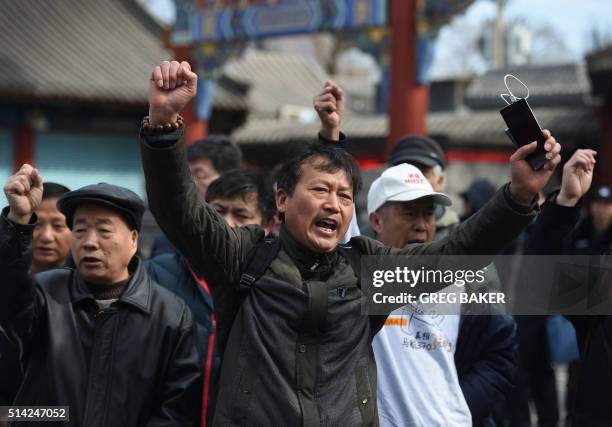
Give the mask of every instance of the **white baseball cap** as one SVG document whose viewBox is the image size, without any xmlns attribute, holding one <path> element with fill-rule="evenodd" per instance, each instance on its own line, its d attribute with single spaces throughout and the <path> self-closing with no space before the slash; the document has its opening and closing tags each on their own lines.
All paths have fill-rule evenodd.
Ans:
<svg viewBox="0 0 612 427">
<path fill-rule="evenodd" d="M 387 202 L 394 201 L 410 201 L 426 197 L 432 197 L 434 203 L 447 206 L 451 205 L 451 200 L 447 195 L 434 191 L 431 185 L 418 168 L 412 165 L 404 163 L 387 169 L 372 184 L 369 190 L 367 200 L 367 210 L 369 215 Z"/>
</svg>

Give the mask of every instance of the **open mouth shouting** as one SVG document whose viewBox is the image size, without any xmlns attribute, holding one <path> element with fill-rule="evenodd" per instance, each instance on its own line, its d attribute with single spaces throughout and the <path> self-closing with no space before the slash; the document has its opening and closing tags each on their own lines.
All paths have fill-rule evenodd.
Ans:
<svg viewBox="0 0 612 427">
<path fill-rule="evenodd" d="M 336 220 L 329 218 L 324 218 L 324 219 L 317 220 L 315 224 L 318 230 L 325 234 L 329 235 L 334 234 L 338 227 L 338 224 Z"/>
</svg>

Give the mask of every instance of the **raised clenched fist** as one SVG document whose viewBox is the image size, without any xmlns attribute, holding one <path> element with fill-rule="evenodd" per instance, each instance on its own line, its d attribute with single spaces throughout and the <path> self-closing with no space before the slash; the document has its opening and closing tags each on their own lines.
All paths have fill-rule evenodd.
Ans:
<svg viewBox="0 0 612 427">
<path fill-rule="evenodd" d="M 149 110 L 150 124 L 155 125 L 176 122 L 178 113 L 182 110 L 189 101 L 195 97 L 197 90 L 197 75 L 192 71 L 188 62 L 168 61 L 163 61 L 160 65 L 156 66 L 152 72 L 149 83 Z"/>
<path fill-rule="evenodd" d="M 30 220 L 31 216 L 39 206 L 42 200 L 43 190 L 43 181 L 41 176 L 37 169 L 28 164 L 24 164 L 17 173 L 9 177 L 4 187 L 4 192 L 9 203 L 9 209 L 8 218 L 12 221 L 23 224 L 27 224 Z"/>
<path fill-rule="evenodd" d="M 332 81 L 327 81 L 321 93 L 316 96 L 313 100 L 313 105 L 319 117 L 321 124 L 320 134 L 324 137 L 333 140 L 339 140 L 341 122 L 344 111 L 344 107 L 345 103 L 343 91 L 337 84 Z"/>
</svg>

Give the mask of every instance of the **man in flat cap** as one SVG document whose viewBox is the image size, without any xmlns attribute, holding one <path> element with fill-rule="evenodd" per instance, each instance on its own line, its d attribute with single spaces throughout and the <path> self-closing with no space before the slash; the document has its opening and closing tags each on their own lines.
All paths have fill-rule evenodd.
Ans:
<svg viewBox="0 0 612 427">
<path fill-rule="evenodd" d="M 0 215 L 0 325 L 19 350 L 24 379 L 15 400 L 14 405 L 69 406 L 69 426 L 155 426 L 162 425 L 185 426 L 196 424 L 201 393 L 201 377 L 194 322 L 184 302 L 156 284 L 148 277 L 136 252 L 144 204 L 136 194 L 124 188 L 107 184 L 90 185 L 63 195 L 57 203 L 72 231 L 71 250 L 77 269 L 64 268 L 30 276 L 32 234 L 38 219 L 34 213 L 42 198 L 42 177 L 31 165 L 25 165 L 8 179 L 4 189 L 9 205 Z"/>
</svg>

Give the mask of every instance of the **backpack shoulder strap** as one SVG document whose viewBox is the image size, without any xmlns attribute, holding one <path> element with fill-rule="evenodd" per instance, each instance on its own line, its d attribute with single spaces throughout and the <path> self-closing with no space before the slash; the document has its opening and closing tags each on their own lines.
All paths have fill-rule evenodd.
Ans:
<svg viewBox="0 0 612 427">
<path fill-rule="evenodd" d="M 256 244 L 250 251 L 247 256 L 244 270 L 243 270 L 238 287 L 239 292 L 245 294 L 249 292 L 252 286 L 265 272 L 269 266 L 276 257 L 280 249 L 280 240 L 276 238 L 265 238 L 256 243 Z"/>
<path fill-rule="evenodd" d="M 358 247 L 348 243 L 337 246 L 340 253 L 347 261 L 353 270 L 358 279 L 359 285 L 360 286 L 361 262 L 361 253 Z"/>
</svg>

